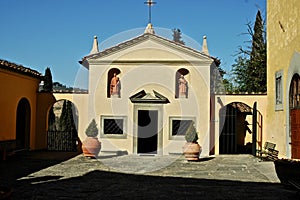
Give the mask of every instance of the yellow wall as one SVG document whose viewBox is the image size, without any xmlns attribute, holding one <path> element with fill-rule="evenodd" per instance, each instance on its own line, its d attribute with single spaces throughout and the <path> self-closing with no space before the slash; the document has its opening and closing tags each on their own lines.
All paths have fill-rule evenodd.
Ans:
<svg viewBox="0 0 300 200">
<path fill-rule="evenodd" d="M 17 109 L 19 101 L 23 98 L 27 99 L 30 105 L 31 112 L 30 125 L 30 148 L 34 147 L 34 142 L 36 135 L 36 129 L 35 125 L 36 119 L 36 92 L 38 91 L 39 81 L 38 79 L 33 78 L 16 73 L 10 72 L 6 70 L 0 69 L 0 89 L 1 93 L 0 104 L 1 113 L 0 118 L 0 141 L 5 140 L 11 140 L 16 139 L 16 121 Z"/>
<path fill-rule="evenodd" d="M 214 116 L 212 120 L 212 126 L 214 126 L 215 134 L 215 141 L 210 145 L 214 145 L 215 149 L 215 154 L 219 154 L 219 137 L 221 133 L 220 127 L 220 123 L 224 123 L 224 119 L 220 119 L 219 113 L 222 107 L 230 104 L 234 102 L 240 102 L 245 104 L 252 108 L 253 108 L 254 103 L 257 102 L 257 109 L 259 112 L 263 117 L 262 136 L 262 140 L 265 141 L 265 139 L 269 133 L 265 125 L 266 123 L 267 110 L 266 112 L 267 104 L 267 95 L 260 95 L 250 94 L 248 95 L 216 95 L 215 97 L 215 101 Z M 252 123 L 252 116 L 247 116 L 247 121 L 251 123 Z M 252 142 L 252 135 L 251 138 L 247 137 L 246 136 L 246 141 L 248 142 Z"/>
<path fill-rule="evenodd" d="M 290 153 L 289 112 L 288 98 L 289 92 L 289 87 L 293 73 L 299 73 L 300 69 L 300 61 L 299 57 L 300 47 L 300 37 L 299 33 L 300 29 L 300 0 L 267 0 L 267 86 L 268 98 L 267 114 L 267 136 L 266 140 L 273 142 L 277 144 L 276 149 L 278 149 L 280 157 L 290 157 L 291 151 Z M 275 73 L 281 69 L 283 73 L 283 102 L 282 109 L 275 110 Z"/>
<path fill-rule="evenodd" d="M 36 136 L 33 142 L 32 148 L 35 149 L 46 149 L 47 147 L 47 139 L 48 121 L 49 111 L 50 109 L 56 101 L 55 98 L 52 93 L 37 93 L 37 109 L 36 128 Z"/>
</svg>

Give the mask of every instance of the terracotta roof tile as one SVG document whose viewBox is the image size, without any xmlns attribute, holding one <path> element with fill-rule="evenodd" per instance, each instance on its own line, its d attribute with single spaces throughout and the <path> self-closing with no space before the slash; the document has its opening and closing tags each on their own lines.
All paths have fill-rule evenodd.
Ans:
<svg viewBox="0 0 300 200">
<path fill-rule="evenodd" d="M 37 71 L 14 63 L 10 62 L 9 61 L 0 59 L 0 68 L 3 69 L 14 72 L 28 76 L 39 79 L 43 79 L 43 75 Z"/>
</svg>

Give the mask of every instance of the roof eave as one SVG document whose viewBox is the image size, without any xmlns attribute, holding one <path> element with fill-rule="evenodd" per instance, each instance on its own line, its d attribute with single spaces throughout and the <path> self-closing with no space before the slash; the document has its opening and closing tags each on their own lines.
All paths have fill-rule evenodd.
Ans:
<svg viewBox="0 0 300 200">
<path fill-rule="evenodd" d="M 163 43 L 171 44 L 173 47 L 178 48 L 187 52 L 187 53 L 194 54 L 195 57 L 204 57 L 211 60 L 213 62 L 216 58 L 213 57 L 209 55 L 207 55 L 197 50 L 187 46 L 165 38 L 157 35 L 148 33 L 144 33 L 144 34 L 138 36 L 132 39 L 123 42 L 111 47 L 104 50 L 98 53 L 88 55 L 83 58 L 79 63 L 82 64 L 85 60 L 89 61 L 106 56 L 108 56 L 112 54 L 123 50 L 129 48 L 134 45 L 151 38 L 155 40 L 159 40 L 165 42 Z"/>
</svg>

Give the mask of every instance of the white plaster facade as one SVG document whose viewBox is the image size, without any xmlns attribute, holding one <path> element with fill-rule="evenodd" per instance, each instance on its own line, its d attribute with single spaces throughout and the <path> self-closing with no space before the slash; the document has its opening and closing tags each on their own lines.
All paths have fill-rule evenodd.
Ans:
<svg viewBox="0 0 300 200">
<path fill-rule="evenodd" d="M 82 59 L 82 65 L 86 67 L 89 71 L 89 93 L 87 97 L 86 114 L 79 113 L 80 117 L 79 121 L 83 120 L 84 122 L 79 122 L 79 136 L 82 141 L 85 137 L 84 130 L 91 119 L 95 118 L 100 132 L 99 136 L 102 143 L 102 152 L 109 151 L 126 151 L 130 154 L 139 154 L 138 147 L 139 143 L 138 134 L 138 111 L 143 110 L 150 110 L 157 111 L 157 150 L 156 155 L 166 155 L 174 153 L 182 153 L 182 147 L 185 142 L 184 136 L 174 137 L 170 135 L 172 119 L 192 119 L 195 123 L 197 129 L 199 133 L 199 142 L 203 149 L 201 156 L 209 156 L 210 92 L 210 69 L 215 66 L 214 58 L 201 52 L 150 33 L 146 33 L 142 35 L 103 51 L 97 52 L 97 45 L 93 45 L 92 53 Z M 118 69 L 120 73 L 118 74 L 121 84 L 120 98 L 110 97 L 107 96 L 108 74 L 111 69 Z M 179 69 L 184 69 L 189 73 L 184 75 L 188 83 L 188 98 L 175 98 L 176 86 L 176 74 Z M 117 118 L 122 120 L 123 136 L 103 134 L 104 128 L 104 124 L 103 119 Z M 166 98 L 168 103 L 143 102 L 135 103 L 130 100 L 130 97 L 140 92 L 145 90 L 148 98 L 157 98 L 156 93 Z"/>
</svg>

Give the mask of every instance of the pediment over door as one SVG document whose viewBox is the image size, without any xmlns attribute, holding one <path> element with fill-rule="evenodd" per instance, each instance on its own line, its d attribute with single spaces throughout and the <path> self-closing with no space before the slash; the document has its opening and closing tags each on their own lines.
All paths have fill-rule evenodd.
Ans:
<svg viewBox="0 0 300 200">
<path fill-rule="evenodd" d="M 166 104 L 171 102 L 164 96 L 157 92 L 153 90 L 153 94 L 151 93 L 147 93 L 143 90 L 135 94 L 128 98 L 130 99 L 132 103 L 139 103 L 162 104 Z"/>
</svg>

